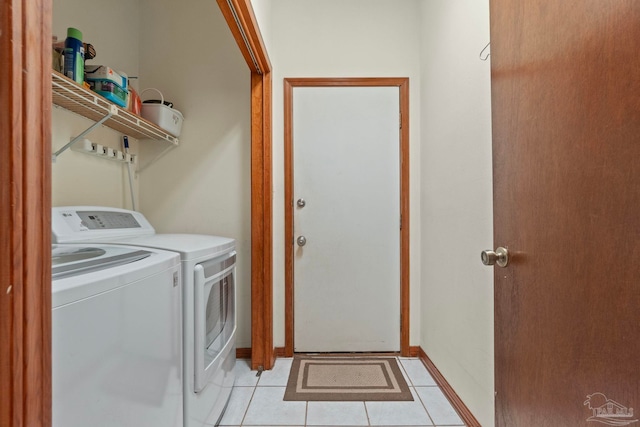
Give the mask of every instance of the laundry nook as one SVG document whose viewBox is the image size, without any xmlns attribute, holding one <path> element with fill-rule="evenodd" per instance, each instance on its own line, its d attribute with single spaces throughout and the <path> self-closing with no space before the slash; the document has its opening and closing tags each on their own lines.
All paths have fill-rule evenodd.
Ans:
<svg viewBox="0 0 640 427">
<path fill-rule="evenodd" d="M 55 274 L 52 281 L 52 424 L 60 427 L 111 426 L 201 427 L 219 425 L 234 386 L 237 347 L 250 348 L 247 317 L 237 315 L 248 310 L 250 285 L 250 103 L 246 86 L 250 75 L 216 2 L 195 1 L 187 8 L 169 1 L 121 0 L 109 3 L 56 0 L 52 4 L 53 59 L 52 82 L 52 191 L 51 236 Z M 198 40 L 213 40 L 206 54 L 198 46 Z M 194 66 L 184 66 L 191 54 Z"/>
</svg>

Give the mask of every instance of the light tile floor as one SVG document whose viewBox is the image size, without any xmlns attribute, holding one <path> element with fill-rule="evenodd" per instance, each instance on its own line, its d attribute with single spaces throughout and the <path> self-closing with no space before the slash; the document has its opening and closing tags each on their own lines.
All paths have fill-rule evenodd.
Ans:
<svg viewBox="0 0 640 427">
<path fill-rule="evenodd" d="M 310 426 L 434 426 L 439 427 L 464 426 L 463 422 L 454 410 L 420 360 L 416 358 L 397 358 L 414 398 L 414 402 L 284 402 L 283 398 L 293 358 L 277 359 L 273 370 L 263 372 L 260 377 L 256 377 L 256 371 L 251 371 L 249 360 L 238 360 L 236 364 L 237 377 L 228 406 L 220 424 L 222 426 L 293 426 L 297 427 Z"/>
</svg>

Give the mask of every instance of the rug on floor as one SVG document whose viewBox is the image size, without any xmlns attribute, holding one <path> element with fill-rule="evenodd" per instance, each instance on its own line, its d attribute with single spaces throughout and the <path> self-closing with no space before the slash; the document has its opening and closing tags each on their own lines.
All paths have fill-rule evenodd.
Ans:
<svg viewBox="0 0 640 427">
<path fill-rule="evenodd" d="M 395 358 L 385 357 L 330 357 L 296 356 L 293 361 L 284 397 L 284 401 L 412 401 L 413 397 Z"/>
</svg>

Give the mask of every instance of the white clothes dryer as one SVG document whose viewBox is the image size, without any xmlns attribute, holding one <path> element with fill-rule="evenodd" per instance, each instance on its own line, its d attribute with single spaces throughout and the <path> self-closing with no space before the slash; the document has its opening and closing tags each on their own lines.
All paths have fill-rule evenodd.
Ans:
<svg viewBox="0 0 640 427">
<path fill-rule="evenodd" d="M 235 239 L 215 236 L 188 234 L 156 234 L 154 228 L 140 212 L 107 207 L 76 206 L 53 208 L 52 223 L 53 241 L 58 243 L 79 242 L 105 242 L 169 250 L 180 253 L 182 270 L 183 320 L 183 343 L 184 379 L 183 383 L 184 427 L 200 427 L 217 425 L 222 417 L 235 380 L 235 338 L 236 328 Z"/>
<path fill-rule="evenodd" d="M 181 311 L 180 260 L 176 253 L 159 250 L 100 244 L 68 245 L 52 245 L 52 415 L 54 427 L 118 426 L 125 427 L 153 426 L 174 427 L 182 426 L 183 419 L 181 346 L 182 331 L 180 327 Z"/>
</svg>

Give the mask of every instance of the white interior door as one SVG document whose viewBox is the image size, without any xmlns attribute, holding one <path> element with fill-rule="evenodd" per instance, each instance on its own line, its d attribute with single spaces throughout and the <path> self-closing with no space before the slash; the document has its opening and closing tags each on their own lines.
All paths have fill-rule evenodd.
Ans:
<svg viewBox="0 0 640 427">
<path fill-rule="evenodd" d="M 400 351 L 400 111 L 398 87 L 296 87 L 293 91 L 293 154 L 294 266 L 294 350 L 300 352 Z M 307 240 L 303 247 L 297 241 L 302 235 Z M 304 207 L 298 205 L 298 199 L 304 199 Z"/>
</svg>

